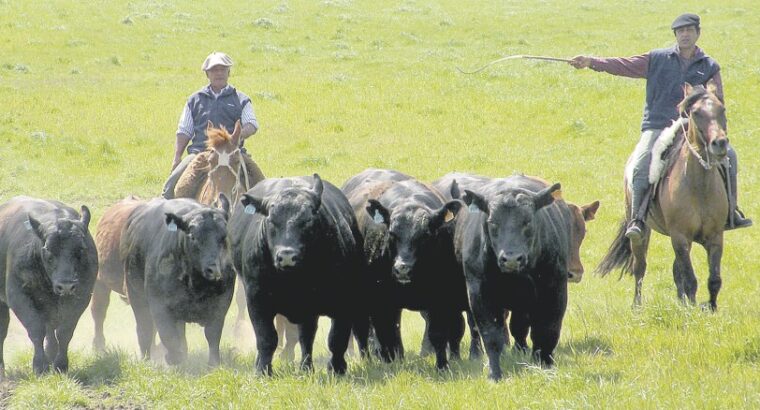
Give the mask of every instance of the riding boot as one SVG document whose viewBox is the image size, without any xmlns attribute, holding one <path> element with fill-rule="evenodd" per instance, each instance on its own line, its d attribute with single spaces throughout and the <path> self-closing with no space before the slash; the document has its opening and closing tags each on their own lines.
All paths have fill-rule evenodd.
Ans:
<svg viewBox="0 0 760 410">
<path fill-rule="evenodd" d="M 738 207 L 738 189 L 737 180 L 738 168 L 736 155 L 733 149 L 729 149 L 728 161 L 722 163 L 723 171 L 724 181 L 728 195 L 729 203 L 729 211 L 728 218 L 724 230 L 729 230 L 753 226 L 753 222 L 750 218 L 746 218 Z"/>
<path fill-rule="evenodd" d="M 638 243 L 642 242 L 645 225 L 646 214 L 649 200 L 649 196 L 648 194 L 650 186 L 649 184 L 638 186 L 640 184 L 633 184 L 632 190 L 631 213 L 631 219 L 626 230 L 625 235 L 631 242 Z"/>
</svg>

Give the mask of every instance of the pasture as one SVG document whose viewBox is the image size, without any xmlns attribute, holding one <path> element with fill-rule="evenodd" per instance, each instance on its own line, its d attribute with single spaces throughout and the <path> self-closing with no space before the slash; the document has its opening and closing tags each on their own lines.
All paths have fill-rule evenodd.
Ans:
<svg viewBox="0 0 760 410">
<path fill-rule="evenodd" d="M 325 372 L 327 322 L 322 320 L 315 345 L 315 373 L 307 374 L 275 358 L 275 377 L 259 378 L 252 372 L 255 356 L 250 325 L 234 330 L 235 305 L 231 307 L 222 340 L 222 367 L 206 368 L 207 348 L 199 326 L 189 325 L 190 361 L 177 369 L 139 360 L 132 310 L 114 294 L 106 321 L 107 354 L 95 355 L 91 348 L 93 329 L 89 310 L 83 314 L 73 340 L 69 374 L 34 377 L 31 366 L 32 346 L 15 317 L 5 347 L 7 382 L 1 387 L 0 408 L 245 408 L 250 407 L 373 408 L 760 408 L 760 259 L 758 227 L 726 233 L 719 310 L 713 314 L 678 303 L 671 273 L 672 252 L 668 238 L 653 235 L 641 309 L 632 311 L 633 279 L 592 276 L 623 216 L 622 174 L 625 160 L 638 140 L 645 82 L 575 69 L 564 63 L 509 61 L 472 76 L 461 75 L 454 67 L 472 68 L 509 54 L 628 56 L 673 44 L 670 22 L 686 10 L 702 16 L 702 35 L 698 44 L 721 64 L 731 141 L 740 156 L 740 203 L 746 215 L 759 219 L 760 149 L 753 144 L 760 136 L 760 60 L 754 46 L 760 42 L 760 18 L 753 0 L 716 2 L 643 0 L 634 2 L 580 1 L 367 1 L 329 0 L 180 2 L 168 0 L 93 2 L 0 0 L 0 203 L 18 194 L 60 200 L 76 208 L 85 203 L 93 212 L 92 232 L 105 208 L 129 194 L 148 198 L 159 195 L 171 164 L 177 120 L 187 96 L 207 83 L 199 65 L 211 50 L 225 51 L 236 61 L 229 82 L 252 98 L 261 129 L 245 143 L 266 176 L 319 175 L 337 185 L 368 167 L 392 168 L 428 181 L 454 170 L 499 177 L 519 172 L 561 183 L 565 199 L 580 204 L 602 200 L 581 251 L 587 274 L 581 283 L 569 285 L 569 303 L 553 370 L 539 369 L 527 356 L 509 351 L 502 358 L 505 380 L 489 383 L 483 363 L 462 360 L 445 373 L 435 371 L 433 357 L 418 357 L 423 322 L 416 313 L 405 312 L 402 332 L 408 359 L 391 365 L 350 358 L 347 376 L 338 378 Z M 698 302 L 706 301 L 707 266 L 702 248 L 695 245 L 692 254 L 699 281 Z"/>
</svg>

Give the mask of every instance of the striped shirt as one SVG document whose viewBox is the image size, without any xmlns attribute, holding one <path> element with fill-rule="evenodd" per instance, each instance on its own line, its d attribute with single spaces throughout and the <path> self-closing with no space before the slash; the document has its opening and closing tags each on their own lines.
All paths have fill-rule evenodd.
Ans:
<svg viewBox="0 0 760 410">
<path fill-rule="evenodd" d="M 183 134 L 189 137 L 193 137 L 194 133 L 194 121 L 193 116 L 189 108 L 188 104 L 184 104 L 184 108 L 179 120 L 176 134 Z M 247 124 L 252 124 L 257 131 L 259 127 L 251 102 L 247 102 L 242 108 L 241 121 L 241 126 Z M 232 86 L 228 85 L 218 93 L 211 91 L 216 99 L 225 90 Z M 238 94 L 241 104 L 248 97 L 239 92 Z"/>
</svg>

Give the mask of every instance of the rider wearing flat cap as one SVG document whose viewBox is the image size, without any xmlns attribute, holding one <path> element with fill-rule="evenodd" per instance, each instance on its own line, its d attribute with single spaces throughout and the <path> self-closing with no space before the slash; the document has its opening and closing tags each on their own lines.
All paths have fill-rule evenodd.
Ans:
<svg viewBox="0 0 760 410">
<path fill-rule="evenodd" d="M 646 101 L 641 128 L 642 134 L 633 154 L 634 162 L 632 184 L 632 217 L 625 234 L 630 240 L 641 241 L 644 221 L 638 215 L 646 215 L 645 210 L 648 204 L 643 202 L 649 187 L 648 179 L 652 148 L 660 133 L 680 117 L 677 106 L 684 99 L 683 84 L 706 85 L 709 81 L 715 84 L 718 98 L 723 102 L 723 91 L 719 64 L 695 45 L 700 35 L 700 17 L 695 14 L 686 13 L 679 16 L 674 20 L 671 26 L 677 42 L 674 46 L 662 49 L 656 49 L 644 54 L 626 58 L 601 58 L 586 56 L 575 56 L 570 63 L 573 67 L 580 69 L 585 68 L 620 76 L 646 79 Z M 728 151 L 729 167 L 726 182 L 729 194 L 729 219 L 725 229 L 731 229 L 752 226 L 752 220 L 744 217 L 737 205 L 737 157 L 735 151 L 729 146 Z"/>
<path fill-rule="evenodd" d="M 250 98 L 230 85 L 228 81 L 233 61 L 227 54 L 220 52 L 212 52 L 204 61 L 201 67 L 210 83 L 189 97 L 181 115 L 176 133 L 175 150 L 171 174 L 164 187 L 162 195 L 168 199 L 173 198 L 175 185 L 184 171 L 196 155 L 206 149 L 206 130 L 209 120 L 215 127 L 225 127 L 230 133 L 234 128 L 236 121 L 241 120 L 241 147 L 245 139 L 256 133 L 259 127 Z M 188 155 L 180 162 L 183 152 L 187 148 Z"/>
</svg>

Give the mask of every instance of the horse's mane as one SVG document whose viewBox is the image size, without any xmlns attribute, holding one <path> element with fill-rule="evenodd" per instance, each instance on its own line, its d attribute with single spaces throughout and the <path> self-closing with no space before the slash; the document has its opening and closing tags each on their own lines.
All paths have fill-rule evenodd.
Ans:
<svg viewBox="0 0 760 410">
<path fill-rule="evenodd" d="M 232 138 L 228 131 L 223 128 L 210 128 L 206 130 L 207 137 L 206 146 L 213 149 L 220 148 L 231 143 Z"/>
<path fill-rule="evenodd" d="M 679 105 L 679 111 L 682 113 L 688 113 L 692 105 L 707 95 L 708 95 L 708 91 L 705 87 L 701 85 L 697 85 L 692 88 L 692 92 L 687 96 L 684 99 Z"/>
</svg>

